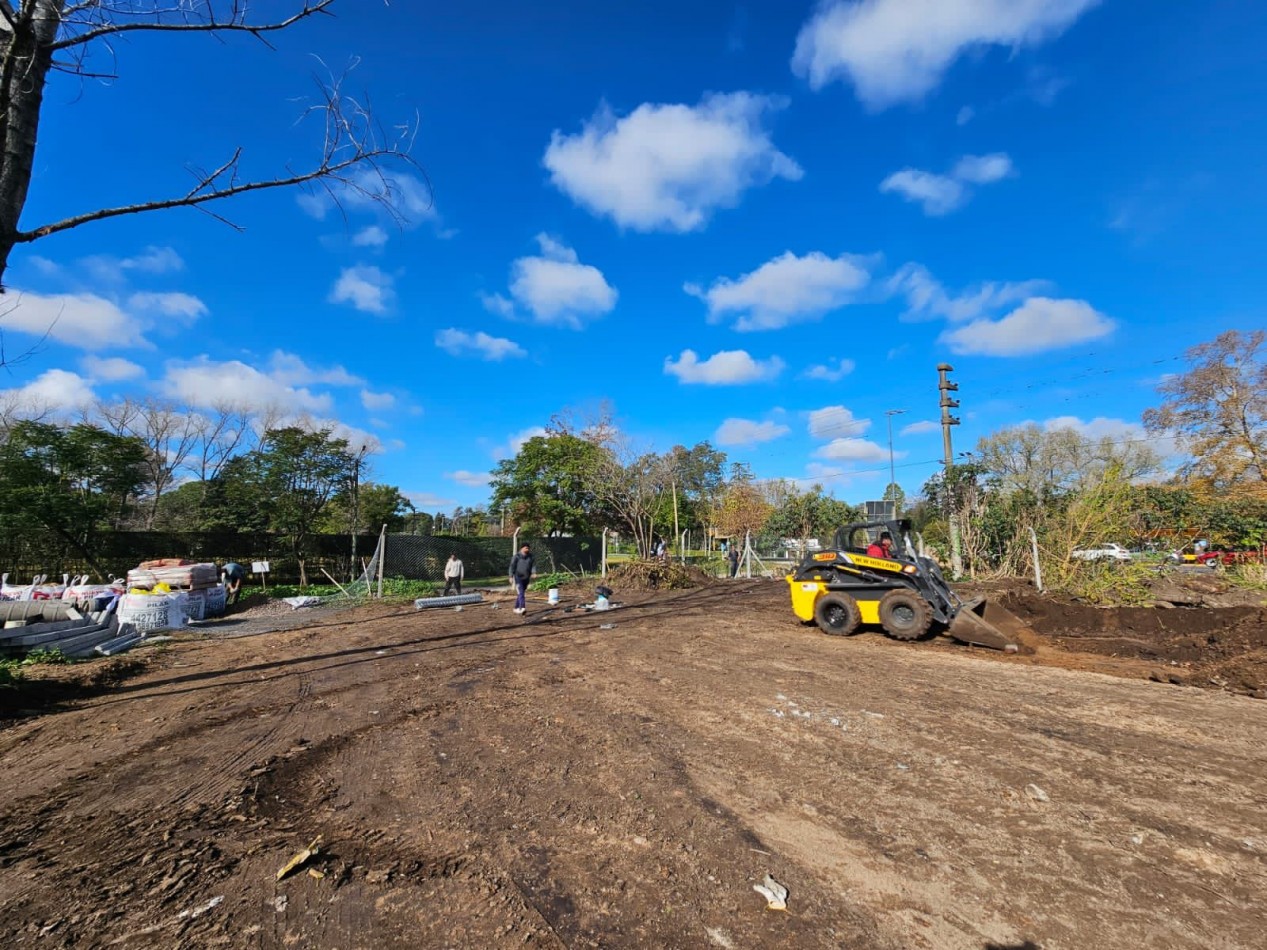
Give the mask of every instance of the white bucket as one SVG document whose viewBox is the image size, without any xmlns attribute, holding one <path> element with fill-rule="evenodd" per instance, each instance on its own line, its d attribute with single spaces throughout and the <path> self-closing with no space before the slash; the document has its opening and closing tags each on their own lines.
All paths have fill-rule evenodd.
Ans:
<svg viewBox="0 0 1267 950">
<path fill-rule="evenodd" d="M 548 591 L 548 602 L 552 605 L 557 605 L 559 602 L 559 590 L 556 588 L 550 588 Z"/>
</svg>

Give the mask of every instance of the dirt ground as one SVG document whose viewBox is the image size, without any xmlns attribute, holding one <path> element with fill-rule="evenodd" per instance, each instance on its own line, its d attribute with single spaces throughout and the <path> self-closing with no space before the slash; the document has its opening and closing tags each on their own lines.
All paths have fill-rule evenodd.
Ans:
<svg viewBox="0 0 1267 950">
<path fill-rule="evenodd" d="M 306 616 L 299 627 L 262 634 L 264 621 L 241 615 L 234 636 L 197 637 L 138 652 L 146 669 L 0 730 L 0 946 L 245 947 L 791 947 L 910 948 L 1261 947 L 1267 919 L 1267 703 L 1244 695 L 1148 681 L 1159 668 L 1204 675 L 1207 656 L 1169 656 L 1170 639 L 1207 637 L 1209 611 L 1172 609 L 1174 631 L 1155 636 L 1130 627 L 1111 650 L 1072 621 L 1058 638 L 1033 606 L 1034 652 L 1012 658 L 939 641 L 903 644 L 873 634 L 831 639 L 791 618 L 784 583 L 737 581 L 694 590 L 627 595 L 625 608 L 603 614 L 566 613 L 537 602 L 525 618 L 488 606 L 420 611 L 386 604 Z M 787 912 L 772 911 L 751 887 L 768 873 L 789 889 Z M 277 869 L 316 839 L 320 853 L 280 883 Z M 1242 658 L 1253 652 L 1250 618 Z"/>
</svg>

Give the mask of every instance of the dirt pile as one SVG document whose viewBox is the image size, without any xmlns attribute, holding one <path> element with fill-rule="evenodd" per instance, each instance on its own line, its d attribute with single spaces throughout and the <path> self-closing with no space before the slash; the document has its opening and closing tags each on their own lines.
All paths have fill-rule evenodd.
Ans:
<svg viewBox="0 0 1267 950">
<path fill-rule="evenodd" d="M 607 585 L 618 591 L 679 590 L 707 586 L 718 580 L 699 568 L 674 562 L 639 560 L 620 565 L 608 572 Z"/>
<path fill-rule="evenodd" d="M 1172 605 L 1144 607 L 1095 607 L 1016 587 L 1003 595 L 1000 603 L 1032 627 L 1045 644 L 1066 651 L 1152 661 L 1158 665 L 1151 675 L 1154 679 L 1183 685 L 1214 686 L 1267 698 L 1267 610 L 1256 606 L 1212 607 L 1176 607 Z"/>
</svg>

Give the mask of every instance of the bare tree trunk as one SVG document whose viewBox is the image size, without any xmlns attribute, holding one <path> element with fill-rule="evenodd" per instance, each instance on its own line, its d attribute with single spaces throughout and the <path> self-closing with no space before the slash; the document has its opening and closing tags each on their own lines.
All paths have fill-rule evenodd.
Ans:
<svg viewBox="0 0 1267 950">
<path fill-rule="evenodd" d="M 0 283 L 4 277 L 10 251 L 17 240 L 19 220 L 26 200 L 33 168 L 41 109 L 47 75 L 53 63 L 52 45 L 61 23 L 61 0 L 28 0 L 0 32 L 0 148 L 3 158 L 0 164 Z"/>
</svg>

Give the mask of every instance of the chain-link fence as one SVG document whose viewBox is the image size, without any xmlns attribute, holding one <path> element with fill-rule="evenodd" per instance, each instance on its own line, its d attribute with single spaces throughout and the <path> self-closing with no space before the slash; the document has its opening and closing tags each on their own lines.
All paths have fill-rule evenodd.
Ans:
<svg viewBox="0 0 1267 950">
<path fill-rule="evenodd" d="M 394 534 L 386 536 L 384 568 L 385 576 L 442 582 L 444 566 L 451 553 L 463 561 L 465 576 L 469 579 L 506 577 L 515 541 L 508 537 L 484 537 L 470 538 Z M 521 538 L 518 543 L 531 545 L 538 574 L 562 572 L 594 572 L 601 569 L 601 539 L 584 537 Z"/>
<path fill-rule="evenodd" d="M 262 533 L 132 531 L 103 533 L 89 543 L 92 560 L 107 575 L 123 576 L 145 559 L 178 558 L 221 565 L 233 560 L 249 568 L 254 561 L 270 562 L 269 584 L 290 584 L 299 581 L 298 563 L 284 538 Z M 467 578 L 505 577 L 512 553 L 512 538 L 471 538 L 387 535 L 384 576 L 441 581 L 443 565 L 452 551 L 463 560 Z M 10 574 L 10 582 L 21 582 L 39 574 L 54 576 L 99 573 L 73 546 L 53 535 L 0 531 L 0 571 Z M 352 565 L 351 535 L 312 535 L 306 542 L 305 568 L 310 583 L 327 583 L 322 569 L 341 580 L 362 573 L 363 566 L 373 555 L 379 540 L 376 535 L 362 535 L 357 538 L 357 566 Z M 538 573 L 600 570 L 601 544 L 600 538 L 527 538 L 535 553 Z"/>
</svg>

